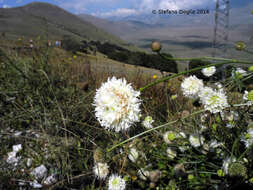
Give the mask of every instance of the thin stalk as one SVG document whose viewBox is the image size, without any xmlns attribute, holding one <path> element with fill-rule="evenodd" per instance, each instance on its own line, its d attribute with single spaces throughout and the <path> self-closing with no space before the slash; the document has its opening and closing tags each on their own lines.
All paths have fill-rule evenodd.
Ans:
<svg viewBox="0 0 253 190">
<path fill-rule="evenodd" d="M 207 57 L 189 58 L 174 58 L 168 57 L 164 55 L 159 53 L 159 55 L 165 59 L 169 60 L 180 61 L 188 61 L 196 59 L 205 60 L 210 60 L 221 61 L 225 61 L 220 63 L 215 63 L 203 66 L 198 67 L 190 70 L 178 73 L 170 76 L 164 77 L 153 82 L 141 88 L 140 87 L 140 91 L 142 91 L 153 86 L 157 84 L 182 75 L 192 72 L 200 70 L 207 67 L 214 66 L 225 65 L 223 64 L 234 63 L 251 64 L 253 64 L 253 62 L 249 61 L 245 61 L 233 59 L 222 58 L 212 57 Z"/>
<path fill-rule="evenodd" d="M 193 113 L 188 116 L 184 117 L 180 119 L 175 120 L 159 126 L 145 131 L 134 136 L 125 140 L 120 143 L 115 145 L 112 147 L 108 149 L 107 148 L 107 152 L 110 152 L 116 148 L 123 145 L 124 144 L 138 137 L 143 136 L 143 135 L 151 132 L 158 129 L 171 125 L 177 122 L 182 119 L 186 119 L 187 118 L 201 113 L 205 111 L 206 110 L 201 110 L 197 111 Z"/>
<path fill-rule="evenodd" d="M 228 61 L 234 63 L 252 64 L 252 62 L 240 60 L 234 59 L 223 58 L 215 57 L 210 57 L 206 56 L 202 57 L 188 58 L 178 58 L 168 57 L 164 55 L 159 53 L 159 55 L 165 59 L 169 60 L 180 61 L 189 61 L 198 59 L 199 60 L 208 60 L 223 61 Z"/>
<path fill-rule="evenodd" d="M 141 88 L 140 89 L 141 92 L 155 85 L 165 81 L 169 80 L 173 78 L 175 78 L 188 73 L 200 70 L 206 67 L 215 66 L 227 64 L 232 62 L 228 61 L 225 61 L 227 62 L 216 63 L 203 66 L 198 67 L 187 71 L 185 71 L 175 74 L 165 77 L 162 78 L 150 83 L 145 86 Z M 252 62 L 251 64 L 253 64 Z"/>
</svg>

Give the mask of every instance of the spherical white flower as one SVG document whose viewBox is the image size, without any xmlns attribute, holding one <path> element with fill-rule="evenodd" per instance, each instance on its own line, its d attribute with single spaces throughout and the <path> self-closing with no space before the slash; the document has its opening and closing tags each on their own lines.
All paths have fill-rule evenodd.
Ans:
<svg viewBox="0 0 253 190">
<path fill-rule="evenodd" d="M 142 125 L 148 129 L 149 129 L 153 128 L 152 124 L 154 121 L 151 116 L 147 116 L 147 118 L 146 116 L 142 123 Z"/>
<path fill-rule="evenodd" d="M 177 155 L 177 152 L 171 149 L 172 148 L 167 148 L 166 153 L 167 151 L 167 155 L 170 159 L 174 159 Z"/>
<path fill-rule="evenodd" d="M 203 87 L 203 81 L 199 79 L 195 76 L 192 76 L 185 78 L 181 85 L 181 86 L 184 96 L 192 98 L 196 97 L 199 92 Z"/>
<path fill-rule="evenodd" d="M 20 144 L 16 145 L 13 145 L 12 150 L 13 148 L 13 152 L 20 152 L 18 151 L 22 150 L 22 145 Z"/>
<path fill-rule="evenodd" d="M 108 167 L 107 163 L 101 163 L 99 162 L 98 164 L 97 162 L 93 168 L 93 171 L 96 176 L 100 179 L 105 179 L 109 173 L 109 165 Z"/>
<path fill-rule="evenodd" d="M 127 84 L 125 79 L 117 79 L 113 76 L 110 80 L 110 77 L 107 82 L 102 84 L 102 85 L 96 92 L 95 99 L 94 97 L 95 114 L 98 120 L 102 126 L 109 130 L 115 130 L 116 132 L 128 130 L 134 123 L 139 121 L 140 107 L 141 102 L 139 98 L 140 92 L 134 90 L 130 84 Z"/>
<path fill-rule="evenodd" d="M 222 89 L 218 91 L 214 90 L 211 92 L 211 91 L 205 94 L 203 93 L 199 93 L 199 96 L 201 101 L 204 105 L 205 110 L 207 110 L 211 112 L 212 113 L 222 112 L 223 109 L 229 106 L 227 101 L 227 97 Z"/>
<path fill-rule="evenodd" d="M 193 147 L 198 147 L 203 144 L 204 140 L 204 137 L 202 136 L 197 135 L 199 134 L 193 134 L 195 135 L 190 135 L 189 139 L 190 143 Z"/>
<path fill-rule="evenodd" d="M 249 129 L 248 129 L 246 134 L 242 136 L 241 141 L 245 144 L 246 148 L 250 147 L 253 143 L 253 129 L 251 128 Z"/>
<path fill-rule="evenodd" d="M 117 175 L 118 174 L 112 174 L 109 179 L 109 186 L 108 190 L 124 190 L 126 186 L 126 182 L 125 181 L 122 177 Z"/>
<path fill-rule="evenodd" d="M 203 68 L 202 71 L 203 75 L 207 77 L 209 77 L 213 75 L 216 71 L 216 67 L 214 66 L 210 66 L 212 67 Z"/>
<path fill-rule="evenodd" d="M 131 161 L 135 163 L 137 160 L 139 156 L 139 154 L 137 150 L 135 149 L 137 148 L 130 148 L 130 153 L 129 151 L 128 157 Z"/>
<path fill-rule="evenodd" d="M 200 98 L 201 100 L 201 97 L 205 97 L 212 94 L 214 92 L 212 88 L 208 87 L 204 87 L 199 91 L 198 95 Z"/>
<path fill-rule="evenodd" d="M 229 165 L 234 162 L 236 162 L 236 158 L 234 157 L 228 157 L 223 161 L 223 165 L 222 168 L 225 174 L 228 174 Z"/>
</svg>

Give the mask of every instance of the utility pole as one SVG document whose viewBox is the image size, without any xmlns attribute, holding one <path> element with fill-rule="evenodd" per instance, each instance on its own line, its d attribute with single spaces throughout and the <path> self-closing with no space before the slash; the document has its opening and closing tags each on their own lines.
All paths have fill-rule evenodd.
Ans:
<svg viewBox="0 0 253 190">
<path fill-rule="evenodd" d="M 214 33 L 213 44 L 213 51 L 212 56 L 215 57 L 221 57 L 225 58 L 227 55 L 228 44 L 229 28 L 229 19 L 230 1 L 228 0 L 216 0 L 216 4 L 215 21 Z M 224 80 L 226 67 L 225 65 L 221 67 L 223 78 Z"/>
</svg>

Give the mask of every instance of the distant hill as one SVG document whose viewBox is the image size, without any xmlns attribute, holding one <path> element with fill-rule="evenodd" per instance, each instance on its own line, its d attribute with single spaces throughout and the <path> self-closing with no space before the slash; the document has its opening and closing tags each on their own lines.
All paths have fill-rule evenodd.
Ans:
<svg viewBox="0 0 253 190">
<path fill-rule="evenodd" d="M 54 5 L 46 3 L 37 3 L 32 3 L 22 7 L 11 8 L 5 9 L 0 7 L 0 33 L 4 32 L 8 35 L 18 36 L 33 37 L 40 35 L 48 35 L 52 39 L 61 39 L 64 35 L 68 35 L 79 40 L 82 39 L 102 41 L 108 41 L 114 43 L 123 43 L 120 39 L 100 29 L 88 22 L 83 20 L 76 16 Z"/>
<path fill-rule="evenodd" d="M 118 36 L 123 40 L 133 43 L 150 52 L 150 45 L 152 41 L 157 40 L 162 42 L 163 47 L 162 51 L 168 52 L 177 57 L 192 57 L 212 55 L 213 50 L 212 45 L 214 34 L 214 17 L 215 19 L 214 11 L 210 10 L 209 14 L 199 15 L 154 15 L 150 14 L 142 15 L 135 15 L 113 21 L 94 17 L 95 16 L 83 15 L 78 15 L 83 19 L 106 31 Z M 253 16 L 251 13 L 253 3 L 248 3 L 241 6 L 232 6 L 230 12 L 229 43 L 229 50 L 227 56 L 235 58 L 242 56 L 246 59 L 249 59 L 249 55 L 242 55 L 242 52 L 234 52 L 234 44 L 238 41 L 246 41 L 248 48 L 252 49 L 253 47 L 252 43 L 253 37 Z"/>
<path fill-rule="evenodd" d="M 104 30 L 116 36 L 121 37 L 125 35 L 127 33 L 134 33 L 145 28 L 152 27 L 152 25 L 142 22 L 133 20 L 134 21 L 128 20 L 130 21 L 111 21 L 86 14 L 82 14 L 78 15 L 81 19 L 87 22 L 91 23 L 99 28 Z"/>
</svg>

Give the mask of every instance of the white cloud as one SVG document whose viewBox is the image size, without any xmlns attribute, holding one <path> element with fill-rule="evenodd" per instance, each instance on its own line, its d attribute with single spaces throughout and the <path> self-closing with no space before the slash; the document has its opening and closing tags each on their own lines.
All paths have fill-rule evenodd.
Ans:
<svg viewBox="0 0 253 190">
<path fill-rule="evenodd" d="M 6 4 L 5 4 L 1 7 L 4 8 L 10 8 L 12 7 Z"/>
<path fill-rule="evenodd" d="M 154 9 L 169 9 L 174 10 L 185 9 L 189 9 L 197 7 L 202 8 L 206 8 L 211 5 L 214 5 L 214 1 L 206 0 L 139 0 L 138 2 L 135 0 L 129 0 L 129 4 L 133 3 L 132 4 L 134 8 L 130 9 L 124 8 L 119 8 L 113 11 L 96 13 L 92 15 L 94 15 L 104 17 L 119 16 L 123 17 L 124 15 L 127 16 L 140 14 L 149 13 Z"/>
<path fill-rule="evenodd" d="M 102 13 L 104 12 L 100 13 L 93 13 L 94 16 L 107 17 L 126 17 L 132 15 L 136 15 L 140 13 L 138 11 L 134 9 L 120 8 L 109 12 Z"/>
<path fill-rule="evenodd" d="M 101 7 L 101 5 L 106 4 L 110 4 L 118 1 L 116 0 L 84 0 L 74 0 L 70 1 L 60 0 L 53 0 L 56 1 L 62 8 L 67 9 L 72 9 L 77 13 L 82 13 L 89 9 L 87 7 L 91 5 Z"/>
<path fill-rule="evenodd" d="M 150 13 L 154 9 L 172 9 L 176 10 L 181 9 L 189 9 L 197 7 L 203 8 L 207 8 L 208 6 L 213 5 L 215 0 L 127 0 L 129 1 L 121 0 L 74 0 L 70 1 L 66 0 L 55 0 L 62 8 L 73 11 L 76 13 L 93 12 L 92 15 L 103 17 L 110 17 L 112 16 L 121 17 L 140 14 Z"/>
<path fill-rule="evenodd" d="M 144 10 L 149 10 L 149 11 L 153 9 L 169 9 L 173 10 L 184 9 L 188 9 L 201 6 L 206 6 L 212 4 L 213 4 L 213 2 L 209 0 L 142 0 L 142 1 L 139 8 L 143 11 Z M 201 7 L 204 8 L 206 7 Z"/>
</svg>

